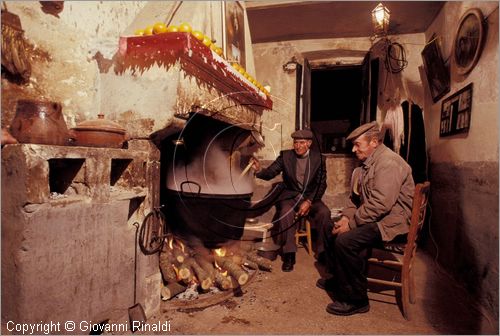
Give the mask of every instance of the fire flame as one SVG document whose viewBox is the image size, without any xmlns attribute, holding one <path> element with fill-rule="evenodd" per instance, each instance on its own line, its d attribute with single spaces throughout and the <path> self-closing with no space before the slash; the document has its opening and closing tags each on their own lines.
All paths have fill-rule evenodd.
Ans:
<svg viewBox="0 0 500 336">
<path fill-rule="evenodd" d="M 182 241 L 178 240 L 176 241 L 180 247 L 181 250 L 184 254 L 185 252 L 185 246 Z"/>
<path fill-rule="evenodd" d="M 179 269 L 174 265 L 176 264 L 172 264 L 172 266 L 176 274 L 177 281 L 178 280 L 180 280 Z"/>
<path fill-rule="evenodd" d="M 226 255 L 226 251 L 227 252 L 225 247 L 220 247 L 222 248 L 214 249 L 214 253 L 218 256 L 220 257 L 224 257 Z"/>
</svg>

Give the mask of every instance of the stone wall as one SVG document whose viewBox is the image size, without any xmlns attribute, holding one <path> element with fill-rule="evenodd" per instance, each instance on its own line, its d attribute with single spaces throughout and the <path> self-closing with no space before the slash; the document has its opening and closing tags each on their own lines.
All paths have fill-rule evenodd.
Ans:
<svg viewBox="0 0 500 336">
<path fill-rule="evenodd" d="M 159 182 L 159 154 L 156 149 L 133 142 L 129 150 L 23 144 L 5 146 L 2 151 L 2 321 L 18 323 L 38 322 L 93 321 L 97 323 L 108 319 L 127 321 L 127 308 L 134 305 L 134 286 L 136 223 L 140 224 L 154 202 L 154 192 Z M 161 281 L 157 255 L 146 255 L 137 250 L 137 302 L 142 304 L 148 317 L 153 315 L 159 308 Z M 77 334 L 86 331 L 76 329 Z"/>
<path fill-rule="evenodd" d="M 489 320 L 494 321 L 495 328 L 498 332 L 498 176 L 498 40 L 498 2 L 447 2 L 426 33 L 427 40 L 434 34 L 438 35 L 442 53 L 451 74 L 451 91 L 438 102 L 433 103 L 427 87 L 425 94 L 425 123 L 430 164 L 431 196 L 430 202 L 432 209 L 429 225 L 432 237 L 426 241 L 428 249 L 436 255 L 438 263 L 469 290 L 483 305 L 486 310 L 485 314 L 491 314 L 492 318 L 487 319 L 482 315 L 478 317 L 477 331 L 486 330 L 485 325 Z M 460 19 L 468 8 L 479 8 L 487 19 L 485 23 L 486 39 L 479 61 L 469 74 L 459 75 L 451 53 L 456 30 Z M 469 84 L 473 83 L 472 111 L 469 133 L 439 138 L 439 131 L 442 100 Z"/>
</svg>

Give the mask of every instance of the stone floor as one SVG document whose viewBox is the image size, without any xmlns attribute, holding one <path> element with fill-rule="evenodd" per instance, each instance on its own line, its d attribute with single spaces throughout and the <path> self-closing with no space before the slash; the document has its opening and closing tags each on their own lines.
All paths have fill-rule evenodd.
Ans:
<svg viewBox="0 0 500 336">
<path fill-rule="evenodd" d="M 417 292 L 417 301 L 411 310 L 412 317 L 409 322 L 404 319 L 397 304 L 394 290 L 372 291 L 369 294 L 371 308 L 369 312 L 348 317 L 333 316 L 325 311 L 325 306 L 332 301 L 326 292 L 314 286 L 322 270 L 304 248 L 300 248 L 297 257 L 297 265 L 292 273 L 283 273 L 280 268 L 281 264 L 279 258 L 272 263 L 275 268 L 272 272 L 260 272 L 243 289 L 243 295 L 232 297 L 216 305 L 201 309 L 174 309 L 169 302 L 164 302 L 160 314 L 151 318 L 147 323 L 169 322 L 172 334 L 498 334 L 498 323 L 482 313 L 463 289 L 454 284 L 453 280 L 438 268 L 432 259 L 423 252 L 419 252 L 416 259 L 415 268 Z"/>
</svg>

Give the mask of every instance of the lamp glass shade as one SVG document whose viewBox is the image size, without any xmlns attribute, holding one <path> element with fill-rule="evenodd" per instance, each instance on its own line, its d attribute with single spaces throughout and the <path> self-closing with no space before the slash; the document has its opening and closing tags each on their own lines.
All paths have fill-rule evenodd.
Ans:
<svg viewBox="0 0 500 336">
<path fill-rule="evenodd" d="M 372 21 L 375 33 L 375 34 L 380 35 L 386 35 L 389 27 L 390 12 L 388 8 L 386 7 L 381 3 L 380 3 L 371 11 L 372 17 Z"/>
</svg>

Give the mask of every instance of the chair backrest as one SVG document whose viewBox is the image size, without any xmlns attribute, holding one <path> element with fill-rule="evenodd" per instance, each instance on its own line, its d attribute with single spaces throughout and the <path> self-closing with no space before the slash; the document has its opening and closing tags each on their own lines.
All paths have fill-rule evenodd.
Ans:
<svg viewBox="0 0 500 336">
<path fill-rule="evenodd" d="M 421 183 L 416 185 L 415 190 L 412 206 L 412 212 L 410 222 L 410 226 L 409 231 L 407 237 L 407 242 L 404 253 L 404 263 L 410 262 L 416 252 L 417 244 L 416 242 L 425 219 L 430 188 L 430 182 L 426 181 L 427 182 Z"/>
</svg>

